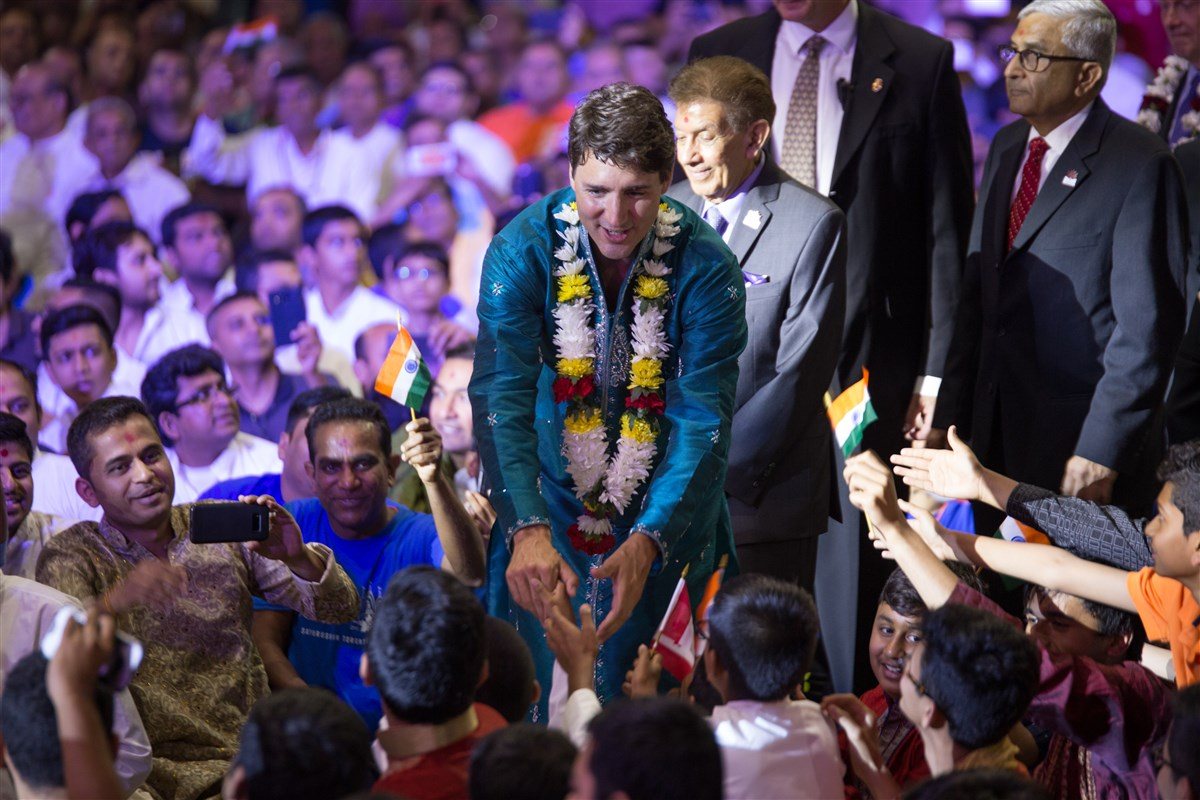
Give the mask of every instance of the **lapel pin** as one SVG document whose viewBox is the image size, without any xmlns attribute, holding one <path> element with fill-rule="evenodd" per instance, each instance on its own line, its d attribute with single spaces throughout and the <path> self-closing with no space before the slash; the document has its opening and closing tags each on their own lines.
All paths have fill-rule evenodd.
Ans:
<svg viewBox="0 0 1200 800">
<path fill-rule="evenodd" d="M 1062 180 L 1062 184 L 1068 188 L 1073 188 L 1077 185 L 1078 179 L 1078 175 L 1076 170 L 1072 169 L 1065 174 Z"/>
<path fill-rule="evenodd" d="M 760 212 L 756 209 L 750 209 L 745 214 L 743 220 L 744 224 L 754 230 L 758 230 L 761 225 L 761 217 Z"/>
<path fill-rule="evenodd" d="M 876 93 L 881 92 L 884 86 L 884 83 L 882 79 L 877 77 L 872 81 L 871 88 L 872 92 Z"/>
</svg>

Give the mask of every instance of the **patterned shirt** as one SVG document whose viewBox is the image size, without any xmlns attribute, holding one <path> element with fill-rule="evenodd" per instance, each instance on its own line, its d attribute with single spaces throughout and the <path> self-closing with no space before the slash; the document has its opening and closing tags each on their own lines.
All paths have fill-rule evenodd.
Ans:
<svg viewBox="0 0 1200 800">
<path fill-rule="evenodd" d="M 306 616 L 330 622 L 349 622 L 357 616 L 359 601 L 356 589 L 325 546 L 309 545 L 326 563 L 320 582 L 312 583 L 293 574 L 283 563 L 260 556 L 241 544 L 193 544 L 187 535 L 190 504 L 173 507 L 170 521 L 174 536 L 167 548 L 169 562 L 187 569 L 187 588 L 173 607 L 163 610 L 140 606 L 117 615 L 118 627 L 141 640 L 145 648 L 144 660 L 130 687 L 153 748 L 154 764 L 147 784 L 158 796 L 187 800 L 219 793 L 221 780 L 237 747 L 239 733 L 252 705 L 268 692 L 263 663 L 251 640 L 252 594 L 288 607 Z M 139 562 L 156 556 L 103 521 L 79 523 L 52 538 L 44 547 L 37 569 L 37 580 L 87 602 L 123 581 Z"/>
</svg>

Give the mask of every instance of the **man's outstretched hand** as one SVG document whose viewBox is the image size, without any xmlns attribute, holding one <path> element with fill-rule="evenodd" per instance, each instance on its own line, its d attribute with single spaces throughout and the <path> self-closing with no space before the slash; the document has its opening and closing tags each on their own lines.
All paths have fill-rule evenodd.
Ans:
<svg viewBox="0 0 1200 800">
<path fill-rule="evenodd" d="M 544 588 L 551 591 L 561 581 L 568 596 L 574 596 L 579 584 L 578 576 L 564 560 L 553 544 L 549 527 L 544 525 L 533 525 L 519 531 L 514 535 L 512 557 L 505 574 L 506 582 L 513 600 L 521 607 L 533 614 L 540 620 L 545 620 L 548 612 L 534 583 L 535 579 Z"/>
<path fill-rule="evenodd" d="M 611 579 L 613 583 L 613 593 L 612 608 L 598 630 L 599 641 L 604 642 L 609 638 L 628 620 L 641 597 L 650 570 L 659 553 L 657 546 L 648 536 L 634 533 L 602 564 L 592 569 L 592 577 L 598 580 Z"/>
</svg>

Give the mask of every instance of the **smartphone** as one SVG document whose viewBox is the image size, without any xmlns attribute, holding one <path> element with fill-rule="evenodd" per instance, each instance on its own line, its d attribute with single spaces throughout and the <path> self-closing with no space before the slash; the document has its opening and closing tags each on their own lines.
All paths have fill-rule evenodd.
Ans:
<svg viewBox="0 0 1200 800">
<path fill-rule="evenodd" d="M 407 176 L 420 177 L 442 176 L 452 174 L 457 166 L 458 156 L 456 146 L 448 142 L 423 145 L 415 145 L 408 148 L 405 158 L 405 169 Z"/>
<path fill-rule="evenodd" d="M 101 668 L 99 675 L 99 684 L 113 693 L 127 687 L 140 666 L 144 653 L 143 645 L 140 641 L 118 630 L 115 636 L 115 645 L 112 660 Z M 50 628 L 40 642 L 41 653 L 48 660 L 52 659 L 59 648 L 69 620 L 73 618 L 81 624 L 87 624 L 87 615 L 82 609 L 68 605 L 59 609 L 54 618 Z"/>
<path fill-rule="evenodd" d="M 277 348 L 292 344 L 291 335 L 299 324 L 306 321 L 306 310 L 301 287 L 292 287 L 277 290 L 269 295 L 270 306 L 269 310 Z"/>
<path fill-rule="evenodd" d="M 267 539 L 270 527 L 269 510 L 266 506 L 237 502 L 200 503 L 191 508 L 189 534 L 192 542 L 197 544 L 260 541 Z"/>
</svg>

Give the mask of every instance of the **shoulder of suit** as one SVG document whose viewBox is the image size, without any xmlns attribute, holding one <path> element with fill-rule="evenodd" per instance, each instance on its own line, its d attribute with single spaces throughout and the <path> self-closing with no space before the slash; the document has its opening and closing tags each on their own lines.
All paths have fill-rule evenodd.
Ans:
<svg viewBox="0 0 1200 800">
<path fill-rule="evenodd" d="M 893 41 L 901 57 L 908 56 L 940 57 L 945 50 L 953 48 L 948 40 L 881 10 L 860 5 L 860 32 L 862 25 L 871 24 L 878 25 Z"/>
<path fill-rule="evenodd" d="M 745 43 L 748 38 L 752 39 L 769 36 L 773 38 L 779 27 L 779 19 L 774 11 L 770 10 L 761 14 L 735 20 L 695 38 L 691 48 L 698 56 L 716 55 L 725 50 L 730 43 Z"/>
<path fill-rule="evenodd" d="M 820 215 L 832 211 L 840 215 L 842 210 L 832 201 L 825 196 L 789 177 L 779 183 L 780 188 L 779 199 L 773 209 L 781 209 L 785 214 L 788 208 L 811 215 Z"/>
<path fill-rule="evenodd" d="M 1102 141 L 1102 147 L 1106 145 L 1120 147 L 1124 150 L 1151 155 L 1158 153 L 1169 154 L 1171 149 L 1162 137 L 1146 128 L 1111 111 L 1110 117 L 1106 125 L 1104 136 L 1107 141 Z"/>
<path fill-rule="evenodd" d="M 1175 156 L 1190 179 L 1200 181 L 1200 137 L 1178 146 L 1175 150 Z"/>
</svg>

